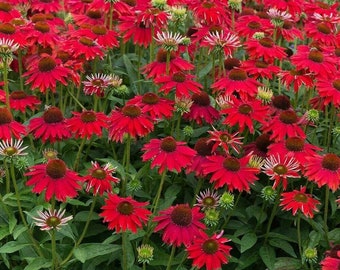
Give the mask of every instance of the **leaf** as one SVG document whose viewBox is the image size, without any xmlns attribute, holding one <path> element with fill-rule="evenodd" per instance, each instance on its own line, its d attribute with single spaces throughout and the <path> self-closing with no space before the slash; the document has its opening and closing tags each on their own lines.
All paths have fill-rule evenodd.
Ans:
<svg viewBox="0 0 340 270">
<path fill-rule="evenodd" d="M 268 232 L 268 237 L 273 238 L 277 238 L 291 242 L 296 243 L 297 243 L 297 240 L 294 238 L 290 238 L 287 236 L 279 233 L 271 232 L 269 234 Z"/>
<path fill-rule="evenodd" d="M 269 243 L 271 246 L 279 248 L 286 252 L 288 254 L 295 258 L 297 258 L 297 256 L 293 248 L 290 243 L 284 240 L 274 238 L 269 240 Z"/>
<path fill-rule="evenodd" d="M 257 237 L 256 234 L 252 233 L 246 233 L 241 239 L 241 253 L 249 249 L 255 245 L 257 241 Z"/>
<path fill-rule="evenodd" d="M 38 270 L 42 268 L 47 268 L 51 267 L 51 260 L 44 258 L 39 257 L 34 259 L 23 269 L 26 270 Z"/>
<path fill-rule="evenodd" d="M 81 211 L 77 213 L 74 218 L 74 221 L 86 222 L 89 216 L 90 211 Z M 91 217 L 91 220 L 99 220 L 100 218 L 100 217 L 97 213 L 93 213 Z"/>
<path fill-rule="evenodd" d="M 15 241 L 11 241 L 9 242 L 8 242 L 0 248 L 0 253 L 13 253 L 27 246 L 31 246 L 30 245 L 29 243 L 19 243 Z"/>
<path fill-rule="evenodd" d="M 259 254 L 262 260 L 268 268 L 270 270 L 274 269 L 275 261 L 276 260 L 275 255 L 276 257 L 275 252 L 273 248 L 267 245 L 266 246 L 262 246 L 259 251 Z"/>
<path fill-rule="evenodd" d="M 295 259 L 288 257 L 278 257 L 276 261 L 274 266 L 274 270 L 295 270 L 300 269 L 301 265 L 301 261 L 299 259 Z"/>
<path fill-rule="evenodd" d="M 209 62 L 205 67 L 200 70 L 197 77 L 199 78 L 197 79 L 201 79 L 207 75 L 211 70 L 213 66 L 213 63 L 211 62 Z"/>
<path fill-rule="evenodd" d="M 17 223 L 17 220 L 16 219 L 12 214 L 9 218 L 9 232 L 12 233 Z"/>
<path fill-rule="evenodd" d="M 340 228 L 335 228 L 335 229 L 331 231 L 328 233 L 329 239 L 330 240 L 335 242 L 339 241 L 340 237 Z"/>
<path fill-rule="evenodd" d="M 8 227 L 4 227 L 0 228 L 0 240 L 1 240 L 7 236 L 11 234 L 10 233 Z"/>
<path fill-rule="evenodd" d="M 27 227 L 21 224 L 17 226 L 16 226 L 13 232 L 13 237 L 15 241 L 21 234 L 27 230 Z"/>
<path fill-rule="evenodd" d="M 87 244 L 82 244 L 76 248 L 75 247 L 74 254 L 75 258 L 79 260 L 79 261 L 83 263 L 88 260 L 96 257 L 99 256 L 115 252 L 121 249 L 121 246 L 117 245 L 108 244 L 96 243 L 85 243 Z"/>
</svg>

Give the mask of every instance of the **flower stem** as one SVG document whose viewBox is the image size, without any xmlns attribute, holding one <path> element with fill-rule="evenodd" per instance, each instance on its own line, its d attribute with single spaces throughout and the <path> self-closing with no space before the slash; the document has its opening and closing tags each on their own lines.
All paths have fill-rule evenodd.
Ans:
<svg viewBox="0 0 340 270">
<path fill-rule="evenodd" d="M 161 176 L 161 180 L 160 183 L 155 200 L 153 204 L 152 209 L 153 214 L 156 214 L 159 201 L 160 197 L 163 187 L 165 180 L 167 170 L 164 170 Z"/>
<path fill-rule="evenodd" d="M 324 211 L 324 220 L 323 225 L 325 233 L 325 239 L 328 246 L 329 246 L 328 228 L 327 222 L 328 218 L 329 199 L 330 191 L 328 187 L 326 187 L 325 190 L 325 194 Z"/>
<path fill-rule="evenodd" d="M 297 234 L 298 242 L 300 257 L 302 257 L 302 252 L 301 237 L 301 216 L 300 212 L 298 212 L 297 221 Z"/>
<path fill-rule="evenodd" d="M 273 221 L 276 214 L 280 199 L 281 195 L 281 187 L 280 185 L 277 196 L 275 200 L 273 208 L 267 225 L 267 229 L 266 231 L 264 243 L 266 244 L 271 227 Z"/>
<path fill-rule="evenodd" d="M 127 263 L 127 240 L 128 242 L 127 236 L 127 232 L 122 232 L 122 248 L 123 256 L 121 264 L 122 262 L 122 269 L 124 270 L 128 270 Z"/>
<path fill-rule="evenodd" d="M 97 196 L 94 196 L 88 216 L 87 220 L 81 235 L 78 240 L 76 244 L 76 247 L 80 245 L 80 244 L 84 238 L 87 232 L 89 225 L 91 221 L 94 210 L 96 204 Z"/>
<path fill-rule="evenodd" d="M 80 159 L 81 153 L 85 145 L 86 139 L 87 141 L 86 137 L 84 137 L 80 145 L 77 153 L 75 162 L 73 167 L 75 171 L 77 171 Z"/>
<path fill-rule="evenodd" d="M 171 52 L 169 51 L 167 51 L 166 56 L 166 75 L 169 75 L 170 69 L 170 58 Z"/>
<path fill-rule="evenodd" d="M 168 262 L 166 270 L 170 270 L 171 269 L 172 261 L 173 260 L 176 248 L 176 247 L 174 244 L 172 247 L 170 256 Z"/>
<path fill-rule="evenodd" d="M 196 200 L 196 196 L 197 196 L 202 186 L 204 178 L 203 177 L 199 177 L 199 179 L 196 186 L 195 191 L 191 205 L 192 206 L 193 206 Z"/>
<path fill-rule="evenodd" d="M 7 61 L 3 61 L 3 77 L 4 87 L 6 98 L 6 106 L 10 112 L 10 103 L 9 99 L 10 93 L 9 95 L 8 78 L 8 66 Z"/>
<path fill-rule="evenodd" d="M 3 164 L 4 162 L 4 164 L 6 180 L 6 194 L 10 193 L 10 174 L 6 160 L 4 160 Z"/>
<path fill-rule="evenodd" d="M 241 191 L 238 195 L 237 199 L 236 200 L 233 208 L 230 212 L 225 221 L 223 224 L 222 228 L 226 228 L 227 225 L 231 217 L 234 212 L 241 197 Z"/>
<path fill-rule="evenodd" d="M 123 164 L 125 171 L 125 175 L 122 180 L 122 195 L 124 196 L 126 195 L 127 183 L 127 176 L 125 176 L 129 173 L 130 159 L 131 143 L 131 139 L 130 135 L 128 135 L 125 146 L 123 158 Z"/>
<path fill-rule="evenodd" d="M 54 270 L 57 270 L 58 268 L 58 264 L 56 248 L 56 241 L 55 234 L 55 230 L 54 228 L 51 232 L 51 247 L 52 251 L 51 249 L 52 255 L 52 268 L 50 269 Z"/>
</svg>

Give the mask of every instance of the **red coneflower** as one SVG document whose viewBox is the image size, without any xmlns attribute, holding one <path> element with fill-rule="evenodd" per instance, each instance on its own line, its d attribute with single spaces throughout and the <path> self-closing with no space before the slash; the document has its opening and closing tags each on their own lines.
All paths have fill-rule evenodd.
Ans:
<svg viewBox="0 0 340 270">
<path fill-rule="evenodd" d="M 93 25 L 90 29 L 88 28 L 79 29 L 72 34 L 72 36 L 76 36 L 78 37 L 85 36 L 90 38 L 96 41 L 96 43 L 105 48 L 119 47 L 119 44 L 116 37 L 117 37 L 117 33 L 112 30 L 106 29 L 108 28 L 104 25 Z"/>
<path fill-rule="evenodd" d="M 333 75 L 333 77 L 328 79 L 326 78 L 318 78 L 316 85 L 316 89 L 318 92 L 320 97 L 324 100 L 323 104 L 326 105 L 330 104 L 330 103 L 337 107 L 340 106 L 340 72 L 337 72 L 337 73 Z"/>
<path fill-rule="evenodd" d="M 338 155 L 332 153 L 328 153 L 324 155 L 316 155 L 309 157 L 307 157 L 307 161 L 305 165 L 305 169 L 304 174 L 308 179 L 308 180 L 316 182 L 319 187 L 326 185 L 334 192 L 339 189 L 340 181 L 340 159 Z"/>
<path fill-rule="evenodd" d="M 221 32 L 216 31 L 212 33 L 211 32 L 206 36 L 201 44 L 201 46 L 208 46 L 209 48 L 209 53 L 213 51 L 215 49 L 218 51 L 223 51 L 225 56 L 231 56 L 234 52 L 237 47 L 241 47 L 241 44 L 239 38 L 235 35 L 229 32 L 226 32 L 222 30 Z"/>
<path fill-rule="evenodd" d="M 191 208 L 188 204 L 179 204 L 175 206 L 171 206 L 167 209 L 160 211 L 159 216 L 155 216 L 154 221 L 158 223 L 154 230 L 156 232 L 164 230 L 162 237 L 162 241 L 170 245 L 180 246 L 182 244 L 186 245 L 184 246 L 190 245 L 199 234 L 199 231 L 205 229 L 205 225 L 199 221 L 203 219 L 204 214 L 200 212 L 199 207 L 195 207 Z"/>
<path fill-rule="evenodd" d="M 338 244 L 339 245 L 334 245 L 331 249 L 331 250 L 325 252 L 326 256 L 320 263 L 322 267 L 321 270 L 335 270 L 340 268 L 340 245 Z"/>
<path fill-rule="evenodd" d="M 235 29 L 240 36 L 245 36 L 249 38 L 253 37 L 253 35 L 257 32 L 269 33 L 272 28 L 272 26 L 269 20 L 269 19 L 260 18 L 259 16 L 255 15 L 246 15 L 238 18 L 238 19 L 235 23 Z"/>
<path fill-rule="evenodd" d="M 282 181 L 283 190 L 286 190 L 288 182 L 287 181 L 288 178 L 301 178 L 301 175 L 298 174 L 300 168 L 300 164 L 296 160 L 294 157 L 289 157 L 279 154 L 275 155 L 271 155 L 266 158 L 262 166 L 262 170 L 265 174 L 269 176 L 271 180 L 274 180 L 274 184 L 273 186 L 274 190 Z"/>
<path fill-rule="evenodd" d="M 0 22 L 9 22 L 16 18 L 21 18 L 21 16 L 20 12 L 16 9 L 15 9 L 11 3 L 8 3 L 4 1 L 0 3 Z"/>
<path fill-rule="evenodd" d="M 85 60 L 89 61 L 94 59 L 97 57 L 101 59 L 103 59 L 104 55 L 104 48 L 98 44 L 95 40 L 91 38 L 86 36 L 82 36 L 77 39 L 71 39 L 65 42 L 64 49 L 66 51 L 72 55 L 76 58 L 85 58 Z"/>
<path fill-rule="evenodd" d="M 137 95 L 131 99 L 127 101 L 126 105 L 134 105 L 139 107 L 143 113 L 147 114 L 151 116 L 152 120 L 156 121 L 161 119 L 164 118 L 171 118 L 173 114 L 174 108 L 174 103 L 172 100 L 161 97 L 154 93 L 150 92 L 149 92 L 142 95 Z"/>
<path fill-rule="evenodd" d="M 83 179 L 75 172 L 68 169 L 64 161 L 57 159 L 50 159 L 47 163 L 31 166 L 28 171 L 25 175 L 30 177 L 26 184 L 28 186 L 34 186 L 32 191 L 39 194 L 45 191 L 45 201 L 49 201 L 53 196 L 59 201 L 65 202 L 67 198 L 73 198 L 78 195 L 77 190 L 81 190 L 81 185 L 77 182 Z"/>
<path fill-rule="evenodd" d="M 9 140 L 13 137 L 12 136 L 16 138 L 16 139 L 20 139 L 22 136 L 26 135 L 26 127 L 22 124 L 14 120 L 14 119 L 11 113 L 8 109 L 4 107 L 0 108 L 0 139 L 3 140 Z"/>
<path fill-rule="evenodd" d="M 310 88 L 314 86 L 313 78 L 310 76 L 313 74 L 307 73 L 304 69 L 300 70 L 292 69 L 293 70 L 289 70 L 281 71 L 278 75 L 280 78 L 282 83 L 286 86 L 287 90 L 289 90 L 293 85 L 294 92 L 298 92 L 301 86 L 303 85 L 308 88 Z"/>
<path fill-rule="evenodd" d="M 86 110 L 80 113 L 78 112 L 72 112 L 73 116 L 72 118 L 66 119 L 66 124 L 70 131 L 75 134 L 75 138 L 87 138 L 88 140 L 94 135 L 101 137 L 102 135 L 102 129 L 108 129 L 108 117 L 104 113 L 100 112 L 88 111 Z"/>
<path fill-rule="evenodd" d="M 25 36 L 19 27 L 8 22 L 4 23 L 0 23 L 0 39 L 3 38 L 3 39 L 12 40 L 16 43 L 20 45 L 20 46 L 24 46 L 26 44 L 26 40 Z M 1 15 L 0 17 L 1 19 Z"/>
<path fill-rule="evenodd" d="M 64 85 L 68 84 L 67 83 L 67 78 L 70 74 L 69 70 L 62 65 L 61 60 L 47 54 L 43 54 L 41 58 L 34 62 L 29 64 L 27 72 L 24 73 L 23 76 L 28 77 L 25 84 L 33 83 L 31 87 L 34 89 L 37 88 L 41 91 L 39 92 L 45 93 L 48 89 L 55 93 L 56 89 L 56 85 L 58 81 Z"/>
<path fill-rule="evenodd" d="M 280 71 L 279 67 L 260 60 L 246 60 L 248 61 L 243 61 L 241 66 L 252 78 L 256 79 L 260 78 L 271 79 L 273 78 L 273 75 L 275 75 Z"/>
<path fill-rule="evenodd" d="M 203 211 L 207 209 L 214 208 L 216 208 L 219 204 L 219 200 L 221 196 L 216 191 L 208 189 L 207 190 L 201 191 L 196 197 L 197 203 L 194 205 L 200 207 Z"/>
<path fill-rule="evenodd" d="M 109 139 L 113 140 L 117 142 L 123 142 L 124 135 L 127 134 L 133 138 L 139 137 L 143 137 L 148 134 L 154 129 L 154 125 L 151 119 L 148 115 L 144 114 L 138 106 L 134 105 L 125 105 L 123 108 L 119 109 L 112 110 L 111 114 L 109 118 L 109 136 L 108 134 Z"/>
<path fill-rule="evenodd" d="M 206 25 L 217 24 L 221 24 L 225 23 L 229 24 L 230 22 L 228 8 L 227 10 L 226 5 L 224 2 L 215 0 L 213 1 L 209 1 L 203 0 L 205 1 L 191 2 L 187 2 L 192 6 L 191 9 L 193 12 L 194 16 L 199 23 Z"/>
<path fill-rule="evenodd" d="M 258 179 L 256 175 L 259 171 L 259 169 L 249 167 L 248 164 L 251 156 L 249 155 L 243 157 L 239 159 L 231 156 L 212 155 L 214 156 L 207 156 L 208 162 L 202 165 L 204 174 L 207 175 L 211 173 L 210 183 L 214 183 L 214 188 L 218 189 L 218 188 L 226 186 L 230 192 L 236 189 L 241 192 L 242 191 L 250 191 L 250 184 L 252 184 Z"/>
<path fill-rule="evenodd" d="M 211 137 L 208 141 L 208 143 L 212 142 L 215 144 L 213 144 L 211 152 L 216 152 L 216 151 L 219 146 L 224 150 L 227 155 L 231 152 L 231 149 L 237 153 L 238 154 L 239 154 L 242 147 L 243 142 L 241 141 L 244 137 L 238 137 L 239 132 L 234 133 L 232 134 L 226 131 L 220 131 L 216 130 L 213 126 L 213 131 L 208 131 Z"/>
<path fill-rule="evenodd" d="M 140 25 L 144 23 L 146 27 L 155 27 L 157 30 L 165 26 L 163 25 L 167 25 L 167 22 L 170 17 L 170 14 L 166 11 L 153 7 L 148 7 L 146 6 L 145 8 L 141 7 L 140 6 L 141 10 L 140 14 L 138 9 L 137 14 L 137 21 Z"/>
<path fill-rule="evenodd" d="M 165 170 L 180 172 L 182 168 L 189 166 L 193 157 L 196 155 L 196 151 L 185 145 L 185 142 L 180 142 L 176 141 L 173 137 L 169 136 L 162 139 L 151 139 L 149 143 L 145 144 L 142 149 L 145 153 L 142 156 L 143 161 L 147 161 L 151 160 L 151 168 L 159 167 L 158 171 L 161 175 Z"/>
<path fill-rule="evenodd" d="M 328 46 L 335 46 L 337 43 L 337 38 L 336 36 L 337 28 L 336 24 L 332 24 L 328 22 L 317 20 L 315 21 L 308 22 L 304 25 L 304 29 L 307 37 L 310 38 L 319 43 Z M 320 20 L 323 17 L 319 14 L 316 16 L 320 16 Z M 313 15 L 315 16 L 317 13 Z"/>
<path fill-rule="evenodd" d="M 214 234 L 210 237 L 202 231 L 200 231 L 198 236 L 194 240 L 193 244 L 187 247 L 186 249 L 188 253 L 188 258 L 193 260 L 192 265 L 200 269 L 205 266 L 206 270 L 217 270 L 222 268 L 221 264 L 227 264 L 230 256 L 231 246 L 224 244 L 229 241 L 227 238 L 222 238 L 223 232 L 222 230 L 220 234 Z"/>
<path fill-rule="evenodd" d="M 287 41 L 292 42 L 295 40 L 293 39 L 298 39 L 303 40 L 303 35 L 301 31 L 298 28 L 294 27 L 297 24 L 293 22 L 295 21 L 288 20 L 284 20 L 282 27 L 275 28 L 277 29 L 277 35 L 278 37 L 282 36 L 283 39 Z"/>
<path fill-rule="evenodd" d="M 86 81 L 82 81 L 82 82 L 84 86 L 83 90 L 86 95 L 93 95 L 95 94 L 100 97 L 104 96 L 105 90 L 109 87 L 112 77 L 106 74 L 94 73 L 96 74 L 87 75 L 86 77 Z"/>
<path fill-rule="evenodd" d="M 133 233 L 137 233 L 137 229 L 142 228 L 144 224 L 148 221 L 148 218 L 151 214 L 151 212 L 145 208 L 148 204 L 148 202 L 139 202 L 135 200 L 130 197 L 120 197 L 115 194 L 109 194 L 109 198 L 105 200 L 105 205 L 101 209 L 104 211 L 99 215 L 104 218 L 103 222 L 108 222 L 108 228 L 111 230 L 116 230 L 116 232 L 124 232 L 128 230 L 132 231 Z"/>
<path fill-rule="evenodd" d="M 54 13 L 59 11 L 63 9 L 62 8 L 58 0 L 47 0 L 49 1 L 43 0 L 32 0 L 30 8 L 34 11 L 42 12 L 47 13 Z"/>
<path fill-rule="evenodd" d="M 318 212 L 317 205 L 321 203 L 320 202 L 312 197 L 312 195 L 304 193 L 306 192 L 306 187 L 300 187 L 300 190 L 294 190 L 290 192 L 283 192 L 281 195 L 281 201 L 280 206 L 282 206 L 284 211 L 285 210 L 287 211 L 292 210 L 292 215 L 293 213 L 294 217 L 299 209 L 307 218 L 313 218 L 314 214 L 313 212 Z"/>
<path fill-rule="evenodd" d="M 9 100 L 11 109 L 15 110 L 20 111 L 24 114 L 27 108 L 28 108 L 33 111 L 37 109 L 38 105 L 42 104 L 41 103 L 41 102 L 36 96 L 32 95 L 28 95 L 23 91 L 14 91 L 10 93 L 10 95 Z M 5 92 L 1 90 L 0 91 L 0 100 L 5 103 L 6 101 Z"/>
<path fill-rule="evenodd" d="M 104 192 L 108 192 L 108 193 L 112 192 L 112 184 L 117 184 L 120 180 L 117 178 L 112 176 L 112 175 L 115 171 L 115 170 L 109 163 L 104 166 L 103 167 L 99 165 L 97 161 L 91 161 L 92 166 L 88 171 L 88 175 L 84 176 L 84 180 L 87 184 L 86 188 L 86 192 L 89 192 L 92 187 L 93 189 L 93 193 L 94 195 L 98 194 L 102 196 Z"/>
<path fill-rule="evenodd" d="M 93 7 L 89 7 L 83 14 L 81 13 L 73 13 L 72 16 L 76 25 L 79 26 L 87 24 L 88 25 L 100 25 L 104 24 L 105 18 L 105 13 L 103 9 L 103 7 L 97 8 Z"/>
<path fill-rule="evenodd" d="M 41 45 L 43 47 L 49 47 L 54 48 L 57 43 L 61 42 L 61 40 L 60 35 L 58 35 L 56 30 L 52 27 L 45 21 L 37 21 L 37 22 L 29 26 L 29 27 L 26 34 L 27 45 L 30 46 L 37 44 Z"/>
<path fill-rule="evenodd" d="M 48 141 L 52 143 L 66 139 L 70 138 L 71 134 L 68 128 L 67 129 L 66 121 L 60 109 L 56 107 L 52 106 L 44 110 L 43 116 L 31 119 L 28 126 L 29 133 L 32 133 L 35 139 L 40 139 L 44 142 Z"/>
</svg>

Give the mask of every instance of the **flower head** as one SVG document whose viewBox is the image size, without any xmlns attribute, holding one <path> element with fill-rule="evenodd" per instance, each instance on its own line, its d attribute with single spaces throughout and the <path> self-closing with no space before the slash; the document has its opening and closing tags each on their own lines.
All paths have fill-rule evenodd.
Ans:
<svg viewBox="0 0 340 270">
<path fill-rule="evenodd" d="M 154 39 L 161 44 L 164 49 L 169 52 L 171 51 L 175 51 L 178 49 L 178 45 L 182 43 L 184 39 L 184 38 L 181 34 L 177 33 L 167 32 L 158 32 L 157 35 L 156 39 L 155 37 Z"/>
<path fill-rule="evenodd" d="M 223 51 L 226 57 L 227 56 L 231 56 L 234 51 L 236 48 L 241 46 L 240 40 L 239 40 L 238 36 L 231 33 L 229 33 L 222 31 L 220 32 L 217 31 L 213 32 L 209 32 L 209 34 L 204 38 L 204 42 L 207 43 L 210 48 L 210 53 L 213 49 L 217 52 Z"/>
<path fill-rule="evenodd" d="M 42 211 L 38 211 L 38 217 L 33 217 L 34 222 L 35 220 L 35 225 L 41 227 L 40 229 L 44 231 L 53 230 L 57 230 L 61 229 L 62 226 L 66 225 L 68 221 L 72 220 L 73 216 L 63 217 L 65 213 L 66 210 L 60 209 L 58 211 L 54 209 L 47 209 L 49 210 L 44 212 Z"/>
<path fill-rule="evenodd" d="M 23 152 L 24 150 L 28 148 L 28 146 L 23 146 L 22 148 L 23 141 L 21 140 L 14 140 L 11 138 L 10 140 L 2 141 L 0 141 L 0 155 L 8 157 L 12 157 L 17 156 L 27 155 L 27 153 Z"/>
<path fill-rule="evenodd" d="M 97 96 L 101 97 L 104 95 L 105 91 L 109 86 L 112 82 L 112 78 L 109 75 L 105 74 L 96 73 L 96 74 L 87 75 L 86 77 L 86 81 L 83 81 L 84 88 L 83 90 L 86 95 L 92 95 L 96 94 Z"/>
<path fill-rule="evenodd" d="M 141 263 L 150 263 L 153 259 L 153 254 L 154 248 L 151 246 L 147 244 L 143 244 L 137 248 L 138 258 L 138 262 Z"/>
<path fill-rule="evenodd" d="M 203 210 L 211 208 L 216 208 L 219 204 L 220 195 L 215 191 L 212 191 L 209 189 L 202 191 L 196 197 L 197 202 L 195 205 L 195 206 L 199 206 Z"/>
</svg>

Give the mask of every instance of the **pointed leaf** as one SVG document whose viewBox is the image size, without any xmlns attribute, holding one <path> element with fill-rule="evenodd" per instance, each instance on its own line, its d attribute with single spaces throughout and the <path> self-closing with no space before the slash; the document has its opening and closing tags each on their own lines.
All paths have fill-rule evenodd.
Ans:
<svg viewBox="0 0 340 270">
<path fill-rule="evenodd" d="M 42 268 L 47 268 L 51 267 L 51 260 L 44 258 L 39 257 L 34 259 L 23 269 L 26 270 L 38 270 Z"/>
<path fill-rule="evenodd" d="M 246 233 L 241 239 L 241 253 L 249 249 L 255 245 L 257 241 L 257 236 L 253 233 Z"/>
<path fill-rule="evenodd" d="M 74 255 L 76 259 L 83 263 L 88 260 L 93 258 L 99 256 L 115 252 L 121 249 L 122 248 L 118 245 L 106 244 L 98 243 L 88 243 L 78 246 L 74 251 Z"/>
<path fill-rule="evenodd" d="M 270 270 L 274 269 L 275 261 L 276 260 L 275 255 L 276 257 L 275 252 L 273 248 L 269 246 L 262 246 L 259 251 L 260 256 L 262 260 L 268 268 Z"/>
<path fill-rule="evenodd" d="M 274 238 L 274 239 L 269 240 L 269 244 L 273 247 L 276 247 L 281 249 L 287 253 L 288 254 L 295 258 L 297 258 L 297 256 L 293 248 L 290 243 L 284 240 Z"/>
<path fill-rule="evenodd" d="M 8 242 L 0 248 L 0 253 L 13 253 L 27 246 L 31 246 L 30 245 L 29 243 L 19 243 L 15 241 L 11 241 L 9 242 Z"/>
</svg>

